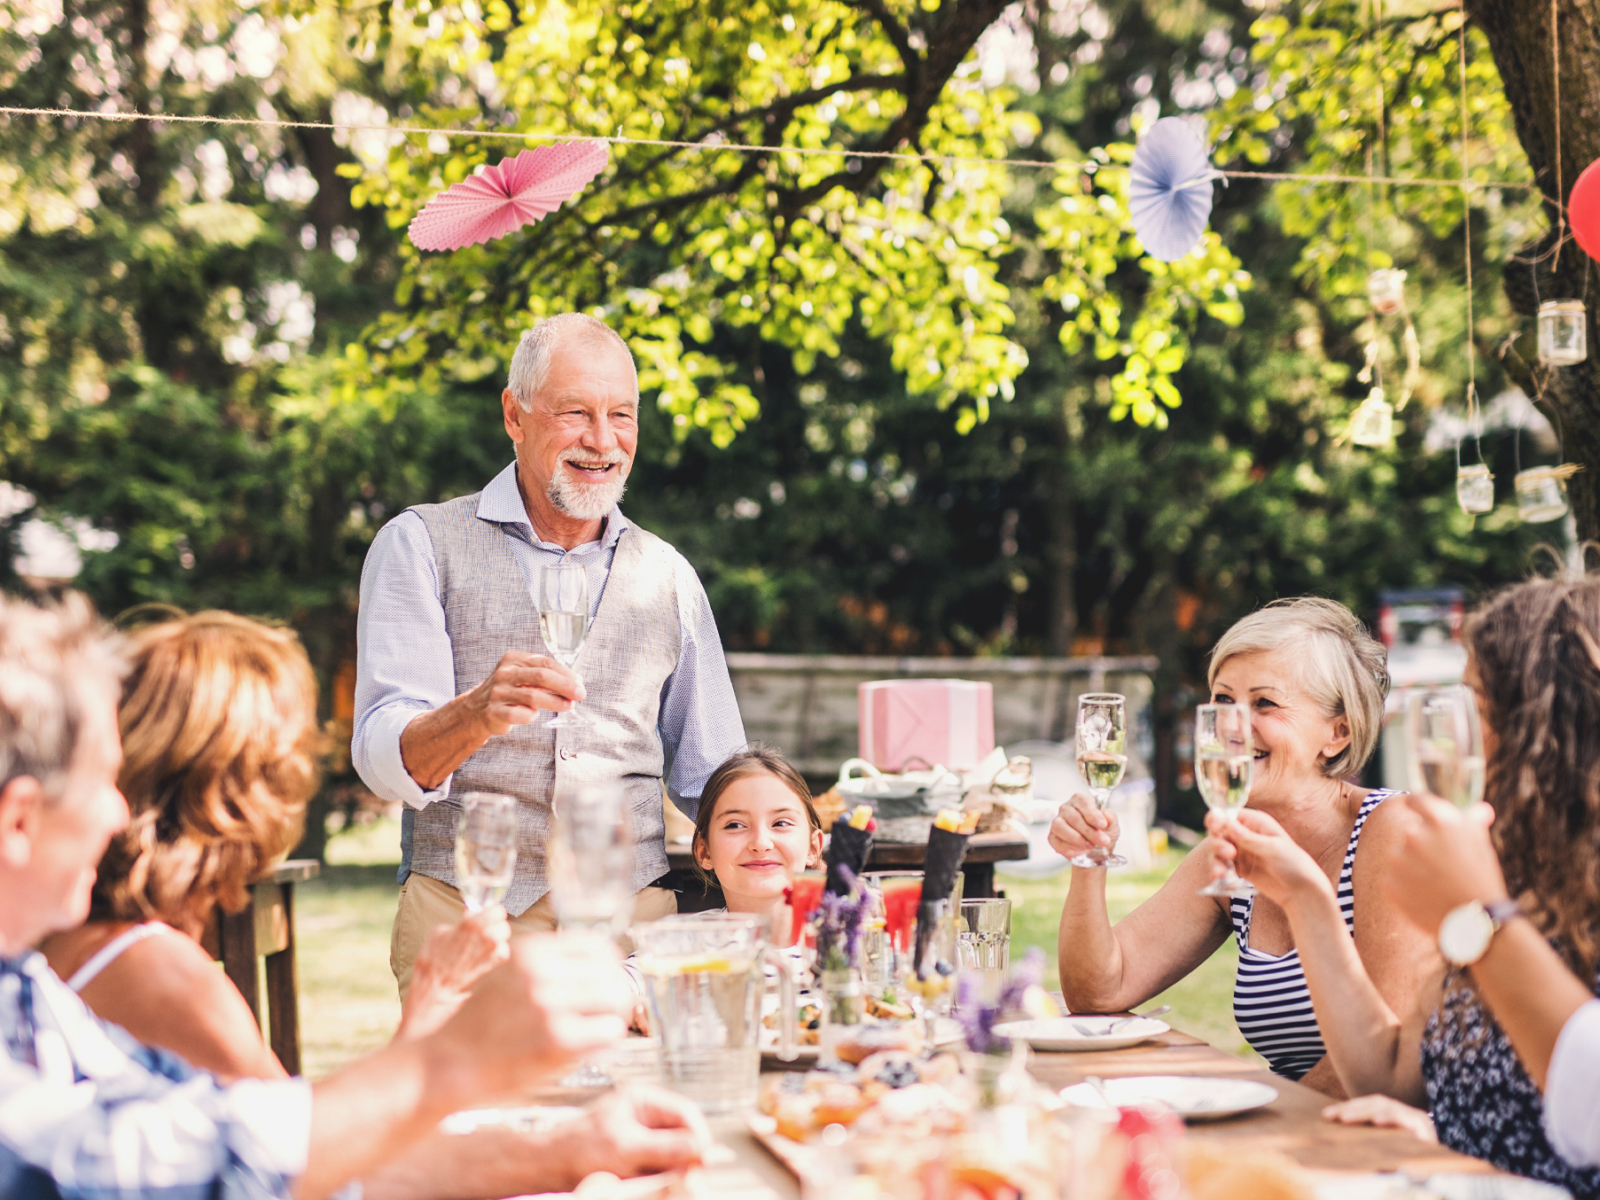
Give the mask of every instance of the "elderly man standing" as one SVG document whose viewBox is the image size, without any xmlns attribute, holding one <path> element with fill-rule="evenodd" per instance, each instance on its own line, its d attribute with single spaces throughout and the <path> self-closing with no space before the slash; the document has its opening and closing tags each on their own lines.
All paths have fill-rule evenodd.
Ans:
<svg viewBox="0 0 1600 1200">
<path fill-rule="evenodd" d="M 353 761 L 364 782 L 383 798 L 404 802 L 400 901 L 391 943 L 391 964 L 404 995 L 417 953 L 431 928 L 458 920 L 465 909 L 455 884 L 453 850 L 460 796 L 476 790 L 508 794 L 520 801 L 516 874 L 503 902 L 519 931 L 553 928 L 544 857 L 554 795 L 589 782 L 624 788 L 638 845 L 634 878 L 638 920 L 675 911 L 675 895 L 654 884 L 666 870 L 661 789 L 665 773 L 673 797 L 690 812 L 712 770 L 745 740 L 714 619 L 701 583 L 685 559 L 665 542 L 630 523 L 618 508 L 638 442 L 638 387 L 634 361 L 623 340 L 605 324 L 584 314 L 549 317 L 524 335 L 513 357 L 501 407 L 516 459 L 475 494 L 407 510 L 380 529 L 366 559 L 361 584 Z M 574 673 L 550 658 L 542 638 L 536 599 L 540 569 L 560 562 L 581 564 L 588 582 L 590 627 Z M 583 725 L 547 728 L 538 709 L 566 710 L 582 700 Z"/>
</svg>

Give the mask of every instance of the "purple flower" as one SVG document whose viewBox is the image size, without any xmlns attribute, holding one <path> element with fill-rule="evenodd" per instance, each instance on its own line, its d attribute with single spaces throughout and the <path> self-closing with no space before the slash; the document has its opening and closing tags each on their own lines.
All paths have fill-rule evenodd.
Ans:
<svg viewBox="0 0 1600 1200">
<path fill-rule="evenodd" d="M 848 865 L 839 864 L 839 871 L 849 890 L 843 895 L 825 894 L 820 902 L 816 937 L 818 970 L 845 970 L 857 968 L 860 960 L 860 936 L 870 897 Z"/>
<path fill-rule="evenodd" d="M 975 1053 L 996 1053 L 1006 1048 L 1011 1040 L 995 1033 L 995 1026 L 1001 1021 L 1022 1013 L 1024 996 L 1030 988 L 1038 986 L 1042 977 L 1045 958 L 1042 950 L 1034 946 L 1012 971 L 998 998 L 993 1004 L 985 1003 L 980 994 L 983 979 L 973 974 L 963 974 L 958 981 L 957 1012 L 968 1048 Z"/>
</svg>

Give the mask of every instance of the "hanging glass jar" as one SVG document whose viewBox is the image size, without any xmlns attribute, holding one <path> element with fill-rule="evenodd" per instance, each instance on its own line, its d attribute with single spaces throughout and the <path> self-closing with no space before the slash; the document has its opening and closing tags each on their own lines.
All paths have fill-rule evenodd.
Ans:
<svg viewBox="0 0 1600 1200">
<path fill-rule="evenodd" d="M 1456 490 L 1458 502 L 1463 512 L 1469 515 L 1477 515 L 1490 512 L 1494 507 L 1493 477 L 1486 464 L 1478 463 L 1458 467 Z"/>
<path fill-rule="evenodd" d="M 1393 407 L 1386 402 L 1382 387 L 1374 387 L 1352 416 L 1348 428 L 1348 436 L 1353 444 L 1371 447 L 1385 447 L 1392 441 Z"/>
<path fill-rule="evenodd" d="M 1378 269 L 1369 274 L 1368 285 L 1369 300 L 1375 312 L 1382 316 L 1390 315 L 1400 310 L 1405 305 L 1404 286 L 1407 274 L 1404 270 L 1392 269 Z"/>
<path fill-rule="evenodd" d="M 1531 468 L 1520 471 L 1514 478 L 1519 518 L 1526 523 L 1542 523 L 1560 518 L 1568 512 L 1565 479 L 1573 472 L 1571 467 L 1565 464 L 1561 466 Z"/>
<path fill-rule="evenodd" d="M 1585 306 L 1581 300 L 1544 301 L 1540 306 L 1537 319 L 1538 331 L 1537 336 L 1539 361 L 1545 366 L 1567 366 L 1583 362 L 1587 358 Z"/>
</svg>

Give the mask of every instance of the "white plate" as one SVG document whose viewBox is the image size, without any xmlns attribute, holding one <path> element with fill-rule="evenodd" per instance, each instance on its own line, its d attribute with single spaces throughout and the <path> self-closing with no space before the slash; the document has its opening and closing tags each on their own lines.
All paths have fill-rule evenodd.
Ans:
<svg viewBox="0 0 1600 1200">
<path fill-rule="evenodd" d="M 1556 1185 L 1514 1176 L 1495 1174 L 1436 1174 L 1417 1181 L 1401 1173 L 1362 1173 L 1318 1180 L 1315 1185 L 1316 1200 L 1415 1200 L 1419 1189 L 1441 1200 L 1570 1200 L 1570 1193 Z"/>
<path fill-rule="evenodd" d="M 998 1035 L 1026 1040 L 1034 1049 L 1046 1051 L 1081 1051 L 1112 1050 L 1132 1046 L 1168 1031 L 1171 1026 L 1154 1018 L 1120 1018 L 1108 1016 L 1070 1016 L 1058 1018 L 1005 1022 L 996 1026 L 995 1031 Z"/>
<path fill-rule="evenodd" d="M 962 1040 L 964 1034 L 959 1022 L 951 1018 L 936 1018 L 934 1044 L 941 1047 L 954 1044 Z M 778 1033 L 774 1030 L 764 1028 L 762 1032 L 761 1052 L 764 1057 L 776 1059 L 778 1044 Z M 798 1055 L 794 1062 L 808 1063 L 817 1061 L 820 1052 L 818 1045 L 800 1045 L 798 1049 Z"/>
<path fill-rule="evenodd" d="M 1106 1079 L 1102 1085 L 1115 1105 L 1158 1102 L 1188 1120 L 1217 1119 L 1264 1107 L 1278 1097 L 1278 1089 L 1261 1082 L 1220 1077 L 1150 1076 Z M 1061 1090 L 1061 1098 L 1070 1104 L 1081 1107 L 1105 1107 L 1105 1102 L 1089 1083 L 1080 1083 Z"/>
</svg>

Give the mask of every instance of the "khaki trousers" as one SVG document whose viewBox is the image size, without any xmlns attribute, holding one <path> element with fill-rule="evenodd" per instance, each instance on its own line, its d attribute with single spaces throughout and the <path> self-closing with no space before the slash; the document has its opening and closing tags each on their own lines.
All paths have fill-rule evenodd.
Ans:
<svg viewBox="0 0 1600 1200">
<path fill-rule="evenodd" d="M 430 933 L 439 926 L 457 924 L 465 914 L 465 906 L 456 887 L 413 872 L 401 887 L 396 918 L 392 929 L 390 963 L 397 982 L 402 1003 L 409 989 L 417 957 Z M 551 896 L 547 893 L 526 911 L 510 919 L 513 936 L 555 930 L 557 923 Z M 636 895 L 634 921 L 652 921 L 677 912 L 677 894 L 664 888 L 647 887 Z"/>
</svg>

